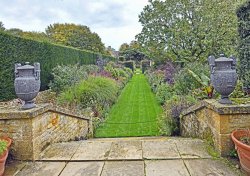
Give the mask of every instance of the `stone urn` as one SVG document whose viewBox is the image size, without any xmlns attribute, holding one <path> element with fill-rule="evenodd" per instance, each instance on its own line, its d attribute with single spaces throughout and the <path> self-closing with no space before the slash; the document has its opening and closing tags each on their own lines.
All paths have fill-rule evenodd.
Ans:
<svg viewBox="0 0 250 176">
<path fill-rule="evenodd" d="M 37 95 L 40 89 L 40 83 L 41 85 L 40 76 L 40 64 L 38 63 L 34 63 L 34 66 L 30 65 L 29 66 L 29 62 L 26 62 L 23 66 L 19 63 L 15 64 L 15 80 L 14 84 L 15 90 L 17 97 L 18 97 L 25 102 L 23 106 L 22 105 L 22 109 L 30 109 L 34 107 L 35 107 L 34 101 L 33 100 Z"/>
<path fill-rule="evenodd" d="M 224 54 L 221 54 L 219 58 L 217 59 L 216 60 L 214 56 L 210 56 L 209 55 L 208 60 L 210 66 L 211 78 L 211 82 L 215 90 L 220 94 L 221 94 L 221 98 L 219 101 L 219 103 L 224 104 L 232 104 L 231 100 L 229 99 L 229 95 L 233 92 L 237 83 L 236 63 L 236 57 L 235 59 L 232 55 L 228 58 L 225 57 Z"/>
</svg>

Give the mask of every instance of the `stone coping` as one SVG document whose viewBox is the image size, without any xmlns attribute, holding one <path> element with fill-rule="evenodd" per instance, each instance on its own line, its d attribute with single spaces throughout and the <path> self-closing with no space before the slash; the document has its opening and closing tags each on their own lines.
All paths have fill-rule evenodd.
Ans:
<svg viewBox="0 0 250 176">
<path fill-rule="evenodd" d="M 195 105 L 192 106 L 185 110 L 181 113 L 181 116 L 184 116 L 194 112 L 205 107 L 206 107 L 213 110 L 219 114 L 221 115 L 230 114 L 245 114 L 250 113 L 250 104 L 240 104 L 234 105 L 236 104 L 227 105 L 218 103 L 218 101 L 214 99 L 207 99 L 202 101 L 201 101 Z"/>
<path fill-rule="evenodd" d="M 54 112 L 61 114 L 63 114 L 77 118 L 85 119 L 86 120 L 90 120 L 90 117 L 86 117 L 78 113 L 73 112 L 67 109 L 61 107 L 55 106 L 52 104 L 37 104 L 35 108 L 30 109 L 26 110 L 21 110 L 20 106 L 0 106 L 0 120 L 14 119 L 33 118 L 47 111 Z"/>
</svg>

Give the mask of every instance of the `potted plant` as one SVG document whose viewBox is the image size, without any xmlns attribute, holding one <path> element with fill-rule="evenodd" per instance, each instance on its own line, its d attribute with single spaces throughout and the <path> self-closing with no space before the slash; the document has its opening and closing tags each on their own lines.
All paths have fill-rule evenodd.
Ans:
<svg viewBox="0 0 250 176">
<path fill-rule="evenodd" d="M 248 173 L 246 174 L 250 174 L 250 130 L 248 129 L 242 129 L 240 130 L 236 130 L 232 132 L 231 136 L 233 141 L 235 145 L 235 150 L 236 148 L 240 161 L 240 163 L 243 169 L 244 170 Z"/>
<path fill-rule="evenodd" d="M 9 151 L 10 149 L 10 147 L 12 143 L 12 139 L 8 137 L 1 137 L 0 140 L 5 140 L 7 143 L 7 147 Z"/>
<path fill-rule="evenodd" d="M 5 168 L 5 163 L 8 155 L 8 151 L 9 151 L 7 146 L 8 144 L 6 140 L 0 139 L 0 175 L 2 176 L 4 172 Z"/>
</svg>

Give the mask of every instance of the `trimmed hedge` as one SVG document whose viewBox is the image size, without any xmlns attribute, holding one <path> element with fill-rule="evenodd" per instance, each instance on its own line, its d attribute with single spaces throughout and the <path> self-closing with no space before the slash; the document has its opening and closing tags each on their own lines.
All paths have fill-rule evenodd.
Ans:
<svg viewBox="0 0 250 176">
<path fill-rule="evenodd" d="M 87 64 L 96 64 L 96 60 L 100 54 L 78 49 L 53 44 L 45 42 L 41 42 L 22 38 L 17 37 L 7 34 L 3 32 L 0 32 L 0 101 L 9 100 L 15 97 L 14 86 L 14 63 L 23 63 L 28 61 L 32 64 L 35 62 L 40 62 L 41 66 L 41 90 L 47 89 L 50 81 L 53 78 L 51 72 L 53 68 L 57 65 L 61 65 L 74 64 L 79 63 L 80 65 Z M 108 56 L 101 56 L 105 59 L 111 60 L 115 60 L 115 58 Z"/>
<path fill-rule="evenodd" d="M 244 87 L 249 89 L 250 87 L 250 1 L 248 1 L 240 7 L 237 11 L 237 15 L 239 23 L 239 25 L 238 29 L 240 37 L 239 48 L 240 69 L 240 76 L 243 81 L 243 85 Z"/>
</svg>

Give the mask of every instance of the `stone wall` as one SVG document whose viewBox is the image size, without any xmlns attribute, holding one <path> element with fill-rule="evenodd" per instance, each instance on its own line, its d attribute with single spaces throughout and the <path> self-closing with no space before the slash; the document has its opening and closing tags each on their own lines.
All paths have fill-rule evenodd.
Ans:
<svg viewBox="0 0 250 176">
<path fill-rule="evenodd" d="M 48 104 L 42 104 L 44 105 L 39 105 L 34 109 L 22 111 L 16 107 L 0 107 L 0 136 L 7 136 L 13 139 L 13 143 L 11 147 L 11 154 L 15 159 L 24 160 L 34 160 L 38 159 L 40 153 L 49 145 L 53 143 L 62 142 L 87 138 L 88 134 L 92 132 L 91 119 L 78 114 L 74 114 L 70 112 L 63 109 L 57 109 Z"/>
<path fill-rule="evenodd" d="M 234 145 L 232 141 L 230 136 L 232 131 L 242 128 L 250 128 L 250 104 L 234 105 L 223 105 L 214 100 L 204 100 L 198 104 L 191 107 L 182 113 L 181 120 L 180 119 L 181 127 L 181 135 L 188 137 L 197 137 L 205 139 L 210 138 L 212 139 L 216 149 L 222 156 L 228 155 L 231 150 L 234 149 Z"/>
</svg>

